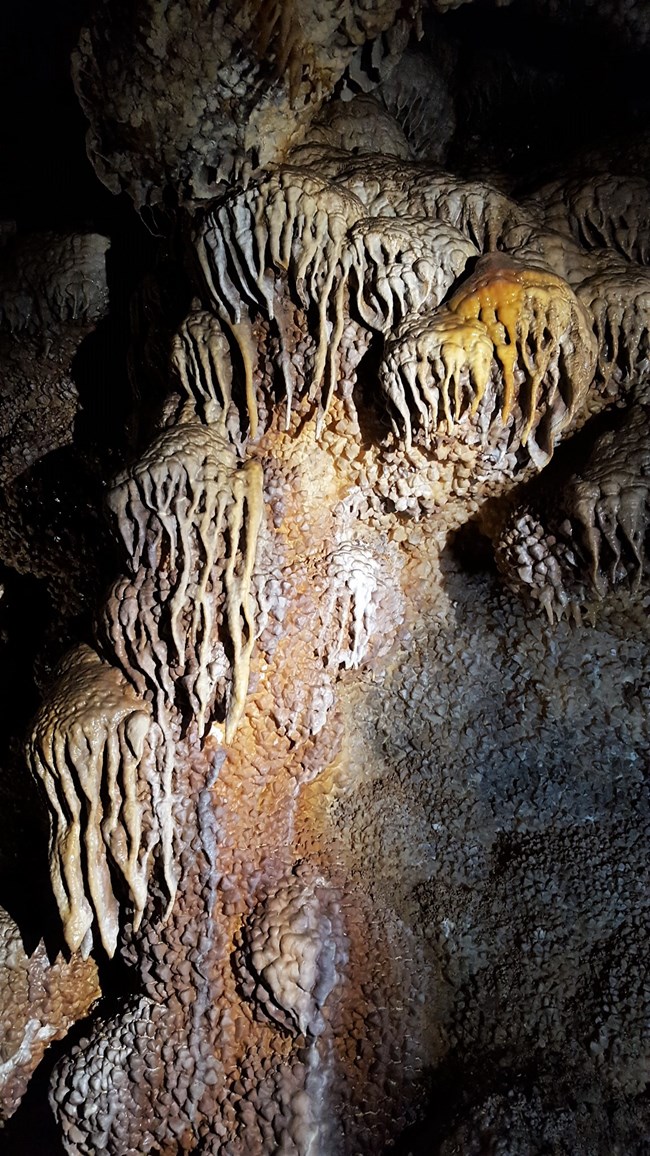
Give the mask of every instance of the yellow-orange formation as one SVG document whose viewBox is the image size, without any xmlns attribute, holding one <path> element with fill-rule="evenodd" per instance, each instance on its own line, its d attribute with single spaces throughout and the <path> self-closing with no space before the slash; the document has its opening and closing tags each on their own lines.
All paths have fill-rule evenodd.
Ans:
<svg viewBox="0 0 650 1156">
<path fill-rule="evenodd" d="M 538 465 L 550 459 L 556 440 L 584 405 L 596 362 L 596 344 L 587 313 L 562 277 L 502 255 L 483 256 L 474 272 L 439 310 L 420 316 L 400 330 L 389 344 L 380 376 L 382 390 L 398 409 L 409 445 L 412 439 L 412 412 L 424 430 L 425 440 L 430 444 L 443 416 L 449 432 L 462 418 L 482 420 L 486 429 L 495 420 L 513 427 L 512 433 Z"/>
</svg>

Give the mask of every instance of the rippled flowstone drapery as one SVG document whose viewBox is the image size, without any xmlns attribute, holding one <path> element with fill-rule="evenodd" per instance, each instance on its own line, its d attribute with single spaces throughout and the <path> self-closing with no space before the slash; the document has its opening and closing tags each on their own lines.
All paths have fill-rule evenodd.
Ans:
<svg viewBox="0 0 650 1156">
<path fill-rule="evenodd" d="M 96 614 L 93 638 L 65 656 L 31 726 L 27 757 L 50 805 L 50 877 L 69 951 L 122 958 L 129 992 L 100 1007 L 53 1069 L 50 1100 L 67 1153 L 379 1153 L 419 1117 L 428 1091 L 475 1079 L 481 1095 L 456 1098 L 457 1115 L 438 1127 L 438 1150 L 480 1151 L 490 1130 L 517 1152 L 605 1150 L 611 1138 L 635 1151 L 648 1075 L 644 949 L 648 663 L 647 652 L 647 205 L 642 178 L 622 179 L 604 202 L 602 181 L 544 189 L 526 200 L 408 159 L 409 142 L 385 107 L 377 112 L 385 154 L 368 137 L 359 156 L 359 118 L 353 102 L 333 104 L 292 155 L 284 138 L 271 156 L 219 171 L 208 196 L 192 188 L 181 241 L 194 299 L 165 346 L 166 388 L 149 439 L 107 487 L 106 507 L 121 553 L 121 568 Z M 167 182 L 181 184 L 175 152 L 161 175 L 129 129 L 130 147 L 101 157 L 140 203 Z M 105 16 L 83 38 L 79 58 L 94 61 L 80 83 L 97 116 L 91 150 L 116 112 L 96 99 L 115 61 Z M 147 67 L 170 51 L 159 21 L 142 19 L 129 67 L 139 83 L 113 97 L 132 104 Z M 297 93 L 313 82 L 306 15 L 283 60 Z M 279 64 L 283 13 L 261 7 L 254 46 Z M 490 539 L 502 577 L 462 566 L 463 543 Z M 352 7 L 345 35 L 382 44 Z M 242 127 L 227 104 L 224 158 Z M 182 133 L 161 115 L 160 128 L 180 151 Z M 173 32 L 174 5 L 162 14 Z"/>
</svg>

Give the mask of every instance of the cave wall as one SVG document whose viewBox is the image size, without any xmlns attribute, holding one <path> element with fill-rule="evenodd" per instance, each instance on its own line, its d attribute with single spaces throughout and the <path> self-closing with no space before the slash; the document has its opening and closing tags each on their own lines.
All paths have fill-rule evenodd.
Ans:
<svg viewBox="0 0 650 1156">
<path fill-rule="evenodd" d="M 69 6 L 32 24 L 14 13 L 4 82 L 23 97 L 4 136 L 11 165 L 0 239 L 2 674 L 7 704 L 2 730 L 0 1143 L 11 1153 L 401 1153 L 643 1153 L 647 1139 L 647 922 L 649 273 L 646 8 L 535 3 L 445 5 L 148 3 Z M 29 140 L 51 122 L 44 196 Z"/>
</svg>

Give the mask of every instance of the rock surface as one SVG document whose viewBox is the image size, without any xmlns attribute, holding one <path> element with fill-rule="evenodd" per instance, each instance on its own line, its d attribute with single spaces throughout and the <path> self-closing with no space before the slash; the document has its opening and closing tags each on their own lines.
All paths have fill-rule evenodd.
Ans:
<svg viewBox="0 0 650 1156">
<path fill-rule="evenodd" d="M 360 1153 L 644 1153 L 648 1128 L 648 653 L 648 175 L 557 174 L 520 195 L 510 179 L 442 172 L 436 166 L 458 128 L 449 60 L 426 51 L 437 23 L 394 5 L 181 5 L 144 0 L 131 9 L 98 4 L 75 54 L 76 83 L 91 122 L 90 151 L 101 179 L 168 218 L 155 258 L 123 319 L 123 365 L 139 420 L 83 432 L 96 339 L 117 312 L 105 278 L 106 239 L 95 232 L 42 237 L 12 259 L 0 299 L 6 340 L 2 554 L 9 602 L 0 606 L 7 672 L 22 653 L 26 603 L 45 589 L 49 605 L 19 668 L 26 697 L 15 720 L 49 814 L 49 874 L 59 922 L 47 933 L 71 955 L 50 965 L 42 943 L 28 955 L 9 916 L 0 950 L 0 1015 L 6 1024 L 6 1114 L 13 1112 L 45 1047 L 91 1008 L 100 968 L 105 998 L 60 1049 L 50 1077 L 50 1105 L 67 1156 L 200 1153 L 204 1156 L 349 1156 Z M 5 726 L 1 790 L 37 811 Z M 51 518 L 63 476 L 74 496 Z M 3 857 L 21 862 L 15 834 Z M 115 540 L 99 529 L 102 502 Z"/>
</svg>

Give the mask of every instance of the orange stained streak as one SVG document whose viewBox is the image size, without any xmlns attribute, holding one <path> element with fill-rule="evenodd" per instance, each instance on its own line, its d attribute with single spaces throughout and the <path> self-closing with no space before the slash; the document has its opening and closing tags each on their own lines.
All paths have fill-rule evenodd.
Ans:
<svg viewBox="0 0 650 1156">
<path fill-rule="evenodd" d="M 480 321 L 485 325 L 496 355 L 502 367 L 504 379 L 504 394 L 502 410 L 503 422 L 507 421 L 511 413 L 515 394 L 515 370 L 518 359 L 518 344 L 525 336 L 526 329 L 527 299 L 530 291 L 520 273 L 509 268 L 505 261 L 498 260 L 493 276 L 471 279 L 449 302 L 450 309 L 465 322 Z"/>
</svg>

